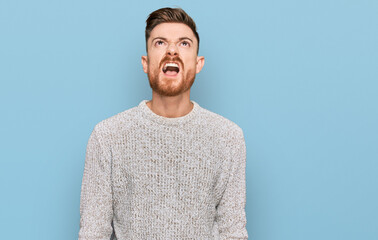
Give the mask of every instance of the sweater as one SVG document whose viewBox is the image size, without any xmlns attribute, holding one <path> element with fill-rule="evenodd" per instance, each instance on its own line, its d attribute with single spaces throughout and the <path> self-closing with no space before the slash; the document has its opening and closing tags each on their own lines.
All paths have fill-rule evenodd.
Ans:
<svg viewBox="0 0 378 240">
<path fill-rule="evenodd" d="M 140 239 L 247 239 L 245 206 L 246 202 L 246 184 L 245 180 L 246 148 L 242 129 L 235 123 L 202 107 L 196 102 L 191 100 L 193 107 L 189 113 L 181 117 L 169 118 L 155 114 L 146 104 L 147 100 L 142 100 L 139 105 L 108 118 L 96 124 L 88 140 L 81 188 L 79 240 Z"/>
</svg>

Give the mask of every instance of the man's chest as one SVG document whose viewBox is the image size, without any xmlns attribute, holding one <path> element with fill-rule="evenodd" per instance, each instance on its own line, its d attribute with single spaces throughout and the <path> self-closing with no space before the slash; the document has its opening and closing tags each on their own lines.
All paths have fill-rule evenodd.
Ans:
<svg viewBox="0 0 378 240">
<path fill-rule="evenodd" d="M 115 194 L 122 194 L 126 193 L 143 196 L 156 197 L 167 196 L 190 200 L 197 197 L 199 201 L 205 201 L 213 192 L 221 173 L 221 167 L 225 158 L 225 154 L 224 149 L 218 141 L 210 136 L 202 136 L 199 138 L 195 136 L 165 135 L 157 135 L 127 137 L 121 138 L 112 148 L 112 171 L 113 189 Z"/>
</svg>

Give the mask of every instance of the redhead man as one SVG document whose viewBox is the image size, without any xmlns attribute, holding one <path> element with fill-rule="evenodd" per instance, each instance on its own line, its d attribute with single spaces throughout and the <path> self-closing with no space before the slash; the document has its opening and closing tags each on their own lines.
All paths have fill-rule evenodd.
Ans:
<svg viewBox="0 0 378 240">
<path fill-rule="evenodd" d="M 245 168 L 246 164 L 246 147 L 242 129 L 230 120 L 203 108 L 190 98 L 190 89 L 194 81 L 196 74 L 200 72 L 204 64 L 204 57 L 198 56 L 199 38 L 194 21 L 181 8 L 162 8 L 151 13 L 146 22 L 146 45 L 147 55 L 141 57 L 143 69 L 147 74 L 152 91 L 152 100 L 142 100 L 139 105 L 99 122 L 94 128 L 88 142 L 85 163 L 81 193 L 79 240 L 140 239 L 247 239 L 245 206 L 246 200 Z"/>
</svg>

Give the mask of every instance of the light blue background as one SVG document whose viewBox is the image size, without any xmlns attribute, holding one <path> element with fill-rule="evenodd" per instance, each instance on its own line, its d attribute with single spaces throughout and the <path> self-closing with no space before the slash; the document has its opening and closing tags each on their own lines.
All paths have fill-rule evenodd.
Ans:
<svg viewBox="0 0 378 240">
<path fill-rule="evenodd" d="M 86 145 L 90 134 L 96 123 L 115 114 L 135 106 L 142 100 L 151 98 L 151 90 L 140 63 L 140 58 L 145 52 L 144 28 L 147 15 L 157 8 L 177 5 L 187 11 L 196 21 L 201 39 L 200 53 L 207 61 L 192 88 L 192 98 L 203 107 L 220 114 L 237 123 L 244 131 L 247 147 L 247 228 L 251 240 L 378 240 L 378 1 L 359 0 L 215 1 L 102 1 L 0 0 L 0 90 L 1 118 L 0 219 L 1 239 L 56 240 L 77 239 L 79 227 L 79 204 Z"/>
</svg>

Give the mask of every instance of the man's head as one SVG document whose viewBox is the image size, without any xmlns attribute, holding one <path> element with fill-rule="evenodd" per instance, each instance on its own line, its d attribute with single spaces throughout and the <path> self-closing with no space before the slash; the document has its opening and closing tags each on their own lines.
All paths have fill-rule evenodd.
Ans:
<svg viewBox="0 0 378 240">
<path fill-rule="evenodd" d="M 181 9 L 162 8 L 150 14 L 146 22 L 146 40 L 147 56 L 142 56 L 142 63 L 144 72 L 148 74 L 150 85 L 153 91 L 163 96 L 176 96 L 189 91 L 195 79 L 195 75 L 201 71 L 204 63 L 204 57 L 198 57 L 198 52 L 199 40 L 194 21 Z"/>
<path fill-rule="evenodd" d="M 196 25 L 194 21 L 183 9 L 179 8 L 161 8 L 151 13 L 146 21 L 145 35 L 146 45 L 146 50 L 148 53 L 148 41 L 150 37 L 151 31 L 158 25 L 162 23 L 181 23 L 187 25 L 193 32 L 197 40 L 197 55 L 199 51 L 199 36 L 196 30 Z"/>
</svg>

